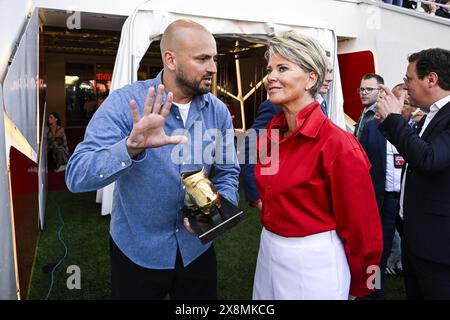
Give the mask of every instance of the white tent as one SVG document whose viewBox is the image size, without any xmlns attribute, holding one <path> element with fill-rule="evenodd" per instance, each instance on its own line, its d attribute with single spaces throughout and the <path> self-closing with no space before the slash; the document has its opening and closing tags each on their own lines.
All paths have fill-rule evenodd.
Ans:
<svg viewBox="0 0 450 320">
<path fill-rule="evenodd" d="M 232 0 L 226 1 L 226 6 L 218 4 L 213 6 L 208 1 L 189 1 L 175 0 L 169 1 L 158 0 L 146 2 L 135 10 L 133 14 L 129 16 L 123 27 L 113 75 L 111 91 L 136 81 L 140 62 L 153 40 L 159 40 L 166 27 L 175 20 L 183 18 L 192 20 L 203 25 L 217 38 L 222 37 L 244 39 L 250 42 L 264 42 L 273 35 L 283 31 L 292 30 L 314 37 L 322 44 L 324 48 L 332 53 L 334 65 L 334 80 L 329 99 L 329 112 L 331 120 L 345 130 L 345 124 L 343 106 L 343 98 L 336 55 L 337 47 L 336 36 L 333 31 L 325 27 L 323 22 L 312 17 L 299 14 L 297 10 L 301 10 L 302 2 L 286 0 L 281 2 L 285 5 L 278 5 L 270 8 L 259 2 L 257 7 L 251 2 Z M 111 213 L 113 184 L 99 191 L 97 195 L 97 202 L 102 202 L 102 214 Z"/>
</svg>

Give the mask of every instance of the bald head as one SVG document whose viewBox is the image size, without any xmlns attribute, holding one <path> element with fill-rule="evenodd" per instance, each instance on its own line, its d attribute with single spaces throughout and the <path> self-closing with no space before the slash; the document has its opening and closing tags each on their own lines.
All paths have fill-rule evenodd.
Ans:
<svg viewBox="0 0 450 320">
<path fill-rule="evenodd" d="M 404 92 L 406 89 L 406 85 L 404 83 L 400 83 L 393 87 L 392 92 L 394 95 L 395 96 L 398 98 L 401 96 L 402 92 Z"/>
<path fill-rule="evenodd" d="M 412 114 L 416 109 L 416 107 L 415 107 L 410 104 L 410 100 L 408 95 L 406 95 L 405 98 L 403 107 L 401 113 L 404 118 L 408 121 L 411 119 Z M 400 83 L 395 86 L 392 90 L 392 92 L 396 98 L 400 99 L 401 95 L 407 90 L 405 85 L 404 83 Z"/>
<path fill-rule="evenodd" d="M 163 55 L 165 50 L 169 50 L 174 52 L 178 52 L 180 48 L 184 44 L 188 41 L 193 40 L 192 36 L 201 33 L 206 33 L 212 36 L 208 30 L 203 26 L 193 21 L 185 19 L 181 19 L 173 22 L 166 28 L 162 36 L 160 43 L 161 54 Z"/>
<path fill-rule="evenodd" d="M 162 59 L 164 66 L 163 79 L 163 83 L 168 91 L 172 91 L 174 95 L 174 102 L 187 103 L 196 95 L 200 95 L 210 91 L 212 82 L 212 75 L 218 71 L 214 60 L 217 53 L 216 43 L 212 34 L 203 26 L 195 22 L 188 20 L 176 20 L 169 25 L 164 32 L 160 43 Z"/>
</svg>

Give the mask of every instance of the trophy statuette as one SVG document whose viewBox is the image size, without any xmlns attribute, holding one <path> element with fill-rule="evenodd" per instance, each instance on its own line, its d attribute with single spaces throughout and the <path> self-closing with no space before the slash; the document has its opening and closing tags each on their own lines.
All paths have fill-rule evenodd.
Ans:
<svg viewBox="0 0 450 320">
<path fill-rule="evenodd" d="M 186 189 L 185 200 L 185 205 L 183 210 L 184 214 L 188 217 L 190 224 L 202 243 L 205 244 L 245 219 L 245 214 L 237 207 L 219 194 L 214 186 L 206 175 L 204 168 L 199 170 L 190 172 L 186 172 L 181 175 L 182 181 Z"/>
</svg>

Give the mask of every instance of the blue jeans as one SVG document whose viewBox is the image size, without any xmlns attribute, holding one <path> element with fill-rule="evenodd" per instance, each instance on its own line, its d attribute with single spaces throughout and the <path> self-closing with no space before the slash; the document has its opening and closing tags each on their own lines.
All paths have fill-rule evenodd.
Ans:
<svg viewBox="0 0 450 320">
<path fill-rule="evenodd" d="M 387 266 L 394 269 L 402 269 L 401 260 L 401 239 L 398 232 L 396 230 L 393 239 L 391 252 L 387 262 Z"/>
</svg>

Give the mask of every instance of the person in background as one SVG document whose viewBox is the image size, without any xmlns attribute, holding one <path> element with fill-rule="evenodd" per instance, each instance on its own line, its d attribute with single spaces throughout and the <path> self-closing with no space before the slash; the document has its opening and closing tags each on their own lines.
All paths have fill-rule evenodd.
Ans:
<svg viewBox="0 0 450 320">
<path fill-rule="evenodd" d="M 377 272 L 373 267 L 378 265 L 382 249 L 381 225 L 369 172 L 370 164 L 358 141 L 350 134 L 342 130 L 324 115 L 315 97 L 323 81 L 326 70 L 325 52 L 315 39 L 287 31 L 269 40 L 266 56 L 268 62 L 266 87 L 270 101 L 283 109 L 269 123 L 266 134 L 260 135 L 258 145 L 258 161 L 255 168 L 255 178 L 262 205 L 261 220 L 263 225 L 253 287 L 253 299 L 259 300 L 286 299 L 347 299 L 366 295 L 372 291 L 369 277 Z"/>
<path fill-rule="evenodd" d="M 402 179 L 399 214 L 404 218 L 402 241 L 402 261 L 407 299 L 450 299 L 450 227 L 450 204 L 449 200 L 450 188 L 450 50 L 434 48 L 414 53 L 408 57 L 408 64 L 404 80 L 407 88 L 410 103 L 430 111 L 421 121 L 417 131 L 409 126 L 407 121 L 400 115 L 406 93 L 398 98 L 385 86 L 380 86 L 383 91 L 377 104 L 377 116 L 380 120 L 379 130 L 397 149 L 407 162 Z"/>
<path fill-rule="evenodd" d="M 232 121 L 229 112 L 220 100 L 210 93 L 213 76 L 217 71 L 214 59 L 217 54 L 216 43 L 212 34 L 203 26 L 190 20 L 176 20 L 170 24 L 163 33 L 160 45 L 164 68 L 155 78 L 136 82 L 112 92 L 95 113 L 87 128 L 84 141 L 78 145 L 67 166 L 66 181 L 70 192 L 83 192 L 97 190 L 115 181 L 115 186 L 110 230 L 111 278 L 113 299 L 162 299 L 168 296 L 172 299 L 217 299 L 217 272 L 215 251 L 211 242 L 204 245 L 189 232 L 183 213 L 186 192 L 181 177 L 182 173 L 204 169 L 208 177 L 212 171 L 211 181 L 222 197 L 237 205 L 239 168 L 233 140 L 228 138 L 228 132 L 232 132 Z M 210 146 L 215 143 L 223 146 L 223 158 L 212 151 Z M 193 141 L 198 135 L 203 141 Z"/>
<path fill-rule="evenodd" d="M 327 58 L 326 61 L 327 65 L 326 66 L 326 71 L 322 86 L 321 86 L 317 95 L 316 94 L 316 99 L 319 103 L 321 106 L 321 108 L 324 113 L 327 117 L 329 117 L 329 113 L 327 104 L 326 100 L 326 96 L 331 87 L 331 84 L 333 80 L 333 66 L 332 62 L 330 58 L 330 52 L 326 51 Z"/>
<path fill-rule="evenodd" d="M 447 7 L 442 6 L 438 6 L 438 7 L 436 10 L 435 15 L 441 17 L 445 18 L 450 19 L 450 0 L 442 0 L 436 2 L 447 6 Z"/>
<path fill-rule="evenodd" d="M 256 139 L 251 140 L 248 136 L 244 142 L 245 144 L 244 148 L 245 159 L 243 164 L 241 164 L 241 176 L 243 184 L 245 197 L 250 206 L 257 208 L 260 212 L 262 208 L 262 203 L 257 190 L 254 175 L 255 163 L 256 163 L 254 155 L 256 154 Z M 258 136 L 263 129 L 266 129 L 267 125 L 272 119 L 277 114 L 282 110 L 279 106 L 275 105 L 268 100 L 267 100 L 259 105 L 256 117 L 249 132 Z"/>
<path fill-rule="evenodd" d="M 373 299 L 384 299 L 384 293 L 386 276 L 384 272 L 386 268 L 388 258 L 391 252 L 392 244 L 395 232 L 400 193 L 401 172 L 404 165 L 404 159 L 394 146 L 379 132 L 378 127 L 379 121 L 375 119 L 367 123 L 359 141 L 366 152 L 371 165 L 370 171 L 375 192 L 380 216 L 383 234 L 383 252 L 380 263 L 381 277 L 381 286 L 372 293 L 368 298 Z M 411 106 L 408 100 L 405 100 L 402 111 L 403 118 L 408 121 L 415 108 Z M 392 90 L 395 96 L 399 97 L 405 89 L 404 82 L 395 86 Z"/>
<path fill-rule="evenodd" d="M 69 153 L 65 131 L 61 124 L 61 119 L 58 113 L 54 112 L 50 112 L 48 116 L 47 146 L 48 154 L 49 169 L 54 169 L 55 172 L 60 172 L 65 170 L 67 162 L 69 158 Z"/>
<path fill-rule="evenodd" d="M 384 84 L 384 80 L 379 74 L 368 73 L 363 76 L 361 82 L 360 87 L 357 89 L 363 108 L 361 115 L 355 127 L 354 134 L 360 140 L 361 135 L 364 130 L 365 124 L 370 121 L 374 119 L 375 115 L 376 103 L 379 96 L 379 85 Z"/>
<path fill-rule="evenodd" d="M 416 108 L 416 109 L 412 114 L 410 119 L 408 123 L 411 127 L 417 130 L 421 119 L 427 114 L 419 108 Z"/>
<path fill-rule="evenodd" d="M 431 15 L 435 15 L 436 14 L 437 6 L 433 3 L 421 3 L 421 7 L 423 11 Z M 435 0 L 426 0 L 429 2 L 435 2 Z"/>
</svg>

